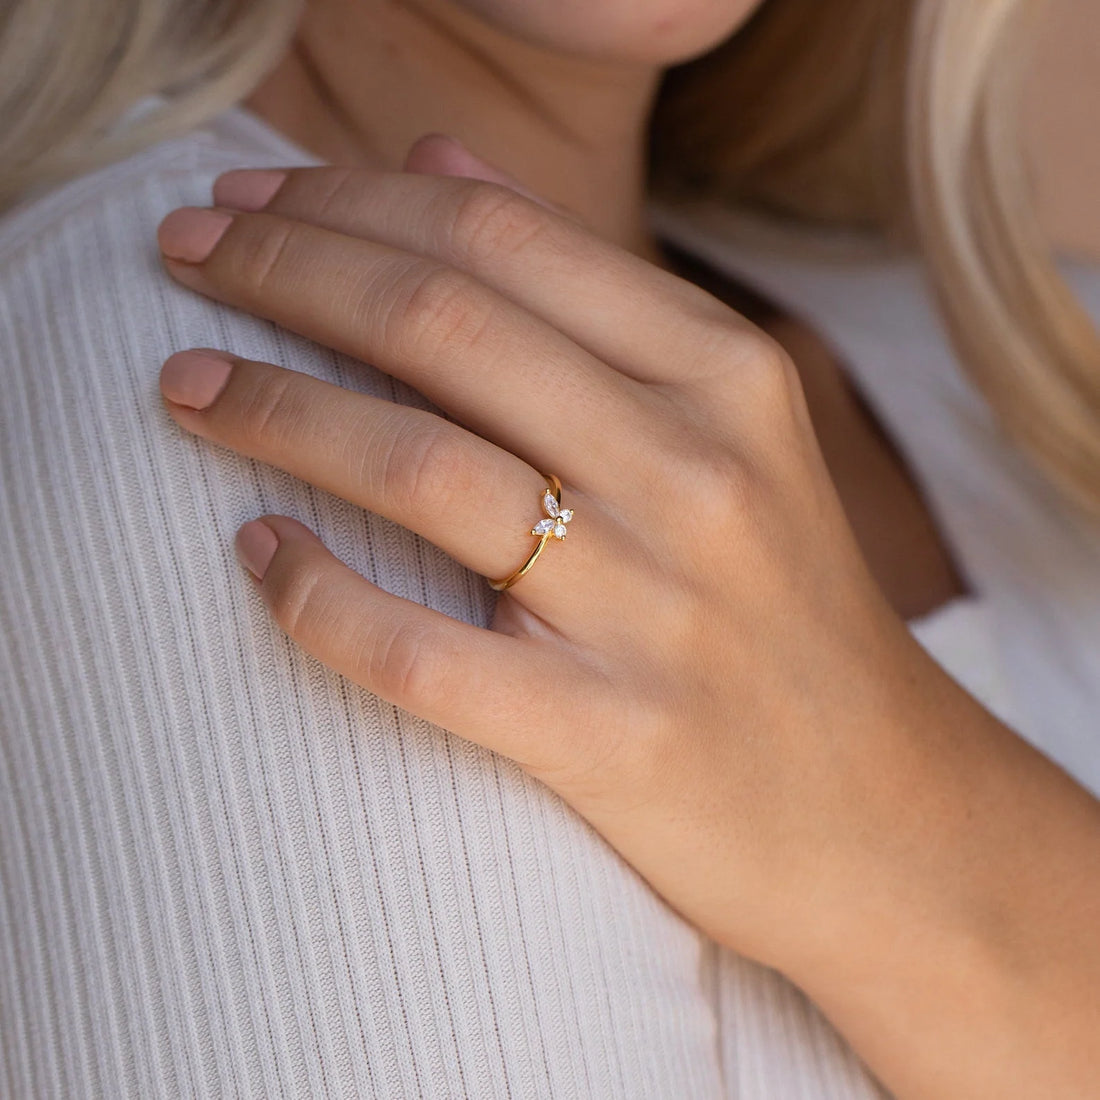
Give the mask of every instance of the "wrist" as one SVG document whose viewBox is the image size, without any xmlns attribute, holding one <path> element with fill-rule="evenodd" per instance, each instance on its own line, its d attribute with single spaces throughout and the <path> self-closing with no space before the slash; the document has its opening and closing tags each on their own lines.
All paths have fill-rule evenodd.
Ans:
<svg viewBox="0 0 1100 1100">
<path fill-rule="evenodd" d="M 1094 990 L 1100 980 L 1100 957 L 1095 930 L 1100 924 L 1100 815 L 1096 802 L 1060 770 L 958 689 L 945 691 L 913 721 L 893 729 L 883 741 L 892 754 L 894 779 L 884 780 L 885 797 L 864 800 L 860 842 L 836 843 L 831 860 L 823 861 L 799 940 L 776 964 L 813 998 L 890 1089 L 899 1097 L 1034 1096 L 1038 1079 L 1045 1095 L 1080 1096 L 1098 1067 L 1085 1067 L 1100 1021 Z"/>
</svg>

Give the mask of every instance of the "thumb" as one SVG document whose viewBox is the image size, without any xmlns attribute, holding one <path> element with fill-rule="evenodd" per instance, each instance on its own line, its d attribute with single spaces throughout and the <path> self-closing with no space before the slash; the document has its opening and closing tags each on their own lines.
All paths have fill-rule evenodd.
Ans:
<svg viewBox="0 0 1100 1100">
<path fill-rule="evenodd" d="M 522 184 L 507 172 L 477 156 L 453 137 L 439 133 L 429 133 L 416 140 L 407 154 L 403 168 L 405 172 L 471 178 L 506 186 L 541 206 L 580 224 L 583 220 L 571 210 L 542 197 Z"/>
</svg>

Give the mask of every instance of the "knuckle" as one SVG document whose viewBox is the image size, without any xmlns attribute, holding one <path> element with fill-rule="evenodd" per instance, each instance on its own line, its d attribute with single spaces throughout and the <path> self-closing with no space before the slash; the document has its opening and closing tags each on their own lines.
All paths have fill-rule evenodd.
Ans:
<svg viewBox="0 0 1100 1100">
<path fill-rule="evenodd" d="M 407 513 L 422 513 L 449 507 L 453 502 L 474 479 L 471 456 L 452 431 L 447 430 L 442 421 L 436 423 L 425 419 L 413 421 L 396 432 L 382 463 L 381 485 L 385 500 Z"/>
<path fill-rule="evenodd" d="M 756 412 L 789 415 L 795 406 L 795 399 L 801 388 L 799 376 L 791 358 L 778 342 L 763 335 L 751 349 L 751 353 L 741 365 L 742 384 L 748 399 Z"/>
<path fill-rule="evenodd" d="M 253 444 L 265 446 L 276 445 L 290 434 L 291 426 L 302 416 L 293 377 L 290 372 L 280 371 L 272 375 L 266 374 L 257 377 L 253 384 L 239 399 L 239 427 L 246 439 Z"/>
<path fill-rule="evenodd" d="M 801 391 L 801 381 L 793 361 L 778 341 L 754 326 L 727 320 L 705 322 L 706 329 L 700 342 L 709 377 L 718 379 L 726 384 L 728 394 L 737 408 L 746 410 L 751 421 L 771 412 L 791 412 Z"/>
<path fill-rule="evenodd" d="M 268 602 L 275 620 L 287 634 L 299 641 L 305 641 L 324 628 L 324 624 L 330 617 L 326 610 L 326 601 L 324 597 L 323 572 L 319 565 L 306 563 L 279 573 L 273 580 L 268 582 Z"/>
<path fill-rule="evenodd" d="M 756 501 L 759 491 L 757 476 L 753 466 L 738 455 L 722 448 L 714 448 L 705 455 L 700 465 L 694 502 L 697 521 L 701 526 L 711 531 L 742 533 L 748 519 L 756 514 Z M 713 533 L 707 545 L 714 545 Z"/>
<path fill-rule="evenodd" d="M 406 284 L 383 323 L 383 343 L 399 355 L 427 359 L 475 347 L 482 339 L 492 316 L 492 306 L 473 278 L 453 268 L 425 261 L 412 267 L 405 277 Z"/>
<path fill-rule="evenodd" d="M 339 221 L 355 210 L 361 196 L 361 178 L 353 169 L 344 167 L 331 167 L 323 170 L 316 183 L 317 191 L 311 198 L 314 204 L 314 214 L 319 224 L 324 224 L 335 219 Z"/>
<path fill-rule="evenodd" d="M 459 202 L 451 225 L 450 244 L 457 256 L 476 261 L 488 261 L 520 250 L 548 227 L 548 219 L 540 208 L 510 189 L 496 184 L 477 182 L 470 186 Z"/>
<path fill-rule="evenodd" d="M 668 479 L 664 497 L 676 501 L 676 524 L 664 526 L 674 531 L 677 542 L 689 547 L 710 548 L 722 540 L 722 535 L 738 531 L 749 512 L 755 491 L 753 468 L 738 453 L 717 441 L 697 439 L 687 443 L 675 452 L 662 455 L 664 476 Z"/>
<path fill-rule="evenodd" d="M 295 233 L 294 224 L 257 216 L 254 231 L 244 236 L 237 254 L 237 274 L 243 291 L 252 299 L 259 299 L 274 281 L 281 276 Z"/>
<path fill-rule="evenodd" d="M 420 624 L 406 623 L 388 630 L 368 643 L 362 658 L 365 681 L 384 697 L 414 711 L 447 692 L 448 669 L 455 665 L 448 655 L 437 631 Z"/>
</svg>

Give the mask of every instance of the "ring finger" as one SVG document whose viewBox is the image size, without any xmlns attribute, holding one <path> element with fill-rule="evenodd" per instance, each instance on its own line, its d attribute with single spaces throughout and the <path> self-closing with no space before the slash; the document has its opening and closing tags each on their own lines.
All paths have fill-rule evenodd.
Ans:
<svg viewBox="0 0 1100 1100">
<path fill-rule="evenodd" d="M 547 485 L 540 473 L 523 460 L 435 414 L 350 391 L 305 374 L 211 350 L 195 349 L 173 354 L 162 367 L 161 388 L 171 415 L 186 429 L 290 473 L 421 534 L 468 567 L 494 580 L 509 576 L 536 545 L 530 529 L 547 515 L 541 503 Z M 561 504 L 577 511 L 580 536 L 569 541 L 569 554 L 545 553 L 517 592 L 534 610 L 562 585 L 575 585 L 584 574 L 592 575 L 597 544 L 608 539 L 609 521 L 600 521 L 595 504 L 569 486 Z"/>
</svg>

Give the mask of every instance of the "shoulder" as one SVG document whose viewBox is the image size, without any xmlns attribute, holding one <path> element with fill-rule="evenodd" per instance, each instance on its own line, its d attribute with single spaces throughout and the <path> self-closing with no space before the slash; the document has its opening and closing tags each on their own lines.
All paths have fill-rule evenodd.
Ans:
<svg viewBox="0 0 1100 1100">
<path fill-rule="evenodd" d="M 158 287 L 167 295 L 173 286 L 162 270 L 154 236 L 160 220 L 177 205 L 208 205 L 214 178 L 228 168 L 312 163 L 307 154 L 285 140 L 258 119 L 239 109 L 232 109 L 192 131 L 144 148 L 131 156 L 29 198 L 0 216 L 0 300 L 20 303 L 19 315 L 25 320 L 42 311 L 53 317 L 79 314 L 79 307 L 110 304 L 115 311 L 147 302 L 150 287 Z"/>
<path fill-rule="evenodd" d="M 4 371 L 32 371 L 71 377 L 74 362 L 103 376 L 119 368 L 119 359 L 148 362 L 181 346 L 210 340 L 226 329 L 246 334 L 260 322 L 234 313 L 179 287 L 164 272 L 156 245 L 156 228 L 163 217 L 178 205 L 208 205 L 214 178 L 228 168 L 310 163 L 308 156 L 244 111 L 232 110 L 187 134 L 149 146 L 128 158 L 75 179 L 21 203 L 0 217 L 0 343 Z"/>
<path fill-rule="evenodd" d="M 178 203 L 209 203 L 210 184 L 221 171 L 245 165 L 269 166 L 312 162 L 310 156 L 245 111 L 235 107 L 184 134 L 148 146 L 129 157 L 33 195 L 0 216 L 0 276 L 25 255 L 40 252 L 62 236 L 94 228 L 106 218 L 117 217 L 110 227 L 128 238 L 148 229 L 147 217 L 158 218 Z"/>
</svg>

